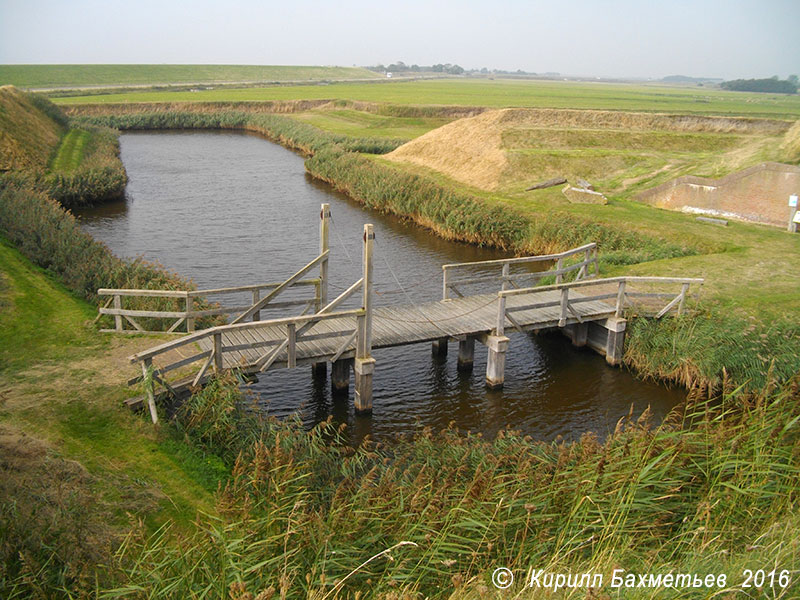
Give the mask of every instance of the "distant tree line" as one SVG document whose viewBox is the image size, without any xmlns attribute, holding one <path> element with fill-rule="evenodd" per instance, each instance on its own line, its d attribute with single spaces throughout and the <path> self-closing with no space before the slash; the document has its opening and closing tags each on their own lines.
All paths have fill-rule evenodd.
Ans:
<svg viewBox="0 0 800 600">
<path fill-rule="evenodd" d="M 457 64 L 446 63 L 441 65 L 441 63 L 428 66 L 421 66 L 416 64 L 406 65 L 403 61 L 400 61 L 387 65 L 380 64 L 375 66 L 369 66 L 364 68 L 377 72 L 405 73 L 403 72 L 418 73 L 424 72 L 445 73 L 455 75 L 506 75 L 529 76 L 536 76 L 537 73 L 523 71 L 519 69 L 515 71 L 511 71 L 494 69 L 490 70 L 486 68 L 467 70 Z M 544 73 L 544 77 L 560 77 L 559 73 Z"/>
<path fill-rule="evenodd" d="M 402 60 L 387 66 L 381 64 L 365 68 L 378 72 L 390 72 L 394 73 L 409 72 L 430 72 L 445 73 L 457 75 L 463 74 L 465 71 L 462 67 L 456 64 L 437 64 L 429 66 L 421 66 L 416 64 L 406 65 Z"/>
<path fill-rule="evenodd" d="M 721 82 L 720 87 L 727 90 L 757 92 L 776 93 L 793 94 L 797 93 L 798 87 L 798 76 L 792 75 L 786 80 L 781 80 L 776 76 L 766 79 L 741 79 Z"/>
</svg>

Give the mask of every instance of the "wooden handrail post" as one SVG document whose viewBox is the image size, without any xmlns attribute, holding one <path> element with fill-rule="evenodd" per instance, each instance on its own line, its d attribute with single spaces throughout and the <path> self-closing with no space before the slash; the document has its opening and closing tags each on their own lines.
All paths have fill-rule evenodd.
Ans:
<svg viewBox="0 0 800 600">
<path fill-rule="evenodd" d="M 559 327 L 563 327 L 566 325 L 568 306 L 568 299 L 569 289 L 570 288 L 566 287 L 561 288 L 560 308 L 560 312 Z"/>
<path fill-rule="evenodd" d="M 115 329 L 119 332 L 123 330 L 123 324 L 121 315 L 117 314 L 115 317 Z M 121 310 L 121 297 L 119 294 L 115 294 L 113 298 L 113 303 L 114 309 Z"/>
<path fill-rule="evenodd" d="M 557 272 L 556 277 L 556 284 L 560 284 L 563 280 L 563 276 L 560 272 L 562 268 L 563 264 L 563 257 L 559 257 L 557 260 L 556 268 Z"/>
<path fill-rule="evenodd" d="M 589 272 L 589 267 L 591 263 L 591 256 L 592 248 L 587 248 L 584 252 L 584 263 L 578 273 L 576 277 L 576 281 L 583 279 L 587 277 Z"/>
<path fill-rule="evenodd" d="M 365 349 L 366 337 L 365 339 L 366 316 L 365 314 L 359 314 L 356 318 L 357 337 L 356 338 L 356 358 L 364 357 L 366 352 Z"/>
<path fill-rule="evenodd" d="M 371 352 L 372 326 L 373 284 L 373 249 L 375 237 L 372 224 L 364 224 L 363 270 L 363 308 L 365 312 L 366 319 L 365 324 L 366 328 L 365 333 L 366 346 L 365 347 L 367 355 Z"/>
<path fill-rule="evenodd" d="M 355 380 L 355 409 L 357 414 L 368 414 L 372 412 L 372 379 L 374 370 L 375 360 L 371 355 L 372 327 L 373 263 L 372 259 L 373 253 L 374 233 L 372 224 L 365 224 L 363 238 L 364 242 L 363 251 L 363 304 L 364 313 L 363 318 L 359 317 L 358 324 L 358 332 L 357 355 L 354 362 Z"/>
<path fill-rule="evenodd" d="M 214 357 L 214 369 L 216 375 L 221 375 L 223 368 L 222 337 L 222 333 L 214 333 L 213 337 Z"/>
<path fill-rule="evenodd" d="M 508 280 L 510 272 L 510 267 L 509 263 L 505 263 L 502 268 L 502 284 L 501 289 L 504 291 L 508 289 Z"/>
<path fill-rule="evenodd" d="M 328 276 L 328 259 L 326 258 L 320 264 L 320 276 L 314 284 L 315 298 L 314 302 L 315 308 L 315 312 L 319 313 L 327 304 Z M 328 248 L 329 242 L 329 227 L 330 213 L 329 204 L 323 203 L 321 207 L 320 236 L 320 251 L 322 255 Z M 327 361 L 312 363 L 312 376 L 316 378 L 321 378 L 325 376 L 327 372 Z"/>
<path fill-rule="evenodd" d="M 287 340 L 288 344 L 287 353 L 287 368 L 296 368 L 296 323 L 287 323 Z"/>
<path fill-rule="evenodd" d="M 148 373 L 152 367 L 152 359 L 148 358 L 143 361 L 141 366 L 142 366 L 143 379 L 145 382 L 146 393 L 148 406 L 152 421 L 154 424 L 158 423 L 158 416 L 155 403 L 154 388 L 154 382 L 152 377 L 148 377 Z"/>
<path fill-rule="evenodd" d="M 260 299 L 260 290 L 255 288 L 252 292 L 252 306 L 258 303 Z M 253 313 L 252 321 L 260 321 L 261 317 L 260 310 Z"/>
<path fill-rule="evenodd" d="M 680 294 L 680 301 L 679 301 L 677 313 L 679 316 L 683 314 L 684 305 L 686 297 L 689 287 L 690 283 L 683 283 Z"/>
<path fill-rule="evenodd" d="M 619 281 L 618 287 L 617 298 L 615 310 L 615 317 L 620 318 L 624 309 L 625 291 L 626 286 L 626 282 L 624 279 Z"/>
<path fill-rule="evenodd" d="M 321 204 L 320 223 L 320 254 L 324 254 L 329 248 L 329 243 L 330 221 L 331 217 L 330 206 L 328 203 Z M 317 312 L 327 304 L 328 288 L 328 258 L 326 257 L 320 264 L 320 282 L 318 299 L 316 308 Z"/>
<path fill-rule="evenodd" d="M 186 321 L 187 333 L 191 333 L 195 331 L 195 318 L 189 315 L 193 312 L 194 306 L 194 297 L 189 294 L 186 298 L 186 314 L 187 312 Z"/>
<path fill-rule="evenodd" d="M 506 298 L 503 294 L 499 295 L 498 308 L 497 321 L 495 331 L 495 335 L 500 336 L 504 336 L 504 329 L 506 314 Z"/>
<path fill-rule="evenodd" d="M 448 290 L 448 270 L 447 265 L 442 265 L 443 273 L 443 279 L 442 300 L 448 300 L 449 293 Z"/>
</svg>

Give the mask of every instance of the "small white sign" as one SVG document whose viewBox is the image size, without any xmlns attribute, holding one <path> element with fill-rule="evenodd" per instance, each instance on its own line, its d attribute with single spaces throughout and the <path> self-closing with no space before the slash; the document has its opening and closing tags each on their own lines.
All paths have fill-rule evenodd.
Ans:
<svg viewBox="0 0 800 600">
<path fill-rule="evenodd" d="M 789 198 L 789 207 L 797 207 L 798 205 L 798 196 L 796 195 L 791 195 Z"/>
<path fill-rule="evenodd" d="M 793 220 L 794 223 L 796 223 L 800 224 L 800 211 L 799 211 L 795 213 Z"/>
</svg>

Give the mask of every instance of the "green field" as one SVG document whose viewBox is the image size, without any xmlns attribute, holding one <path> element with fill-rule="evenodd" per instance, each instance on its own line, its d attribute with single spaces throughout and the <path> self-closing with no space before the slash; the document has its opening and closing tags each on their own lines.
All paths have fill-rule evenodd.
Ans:
<svg viewBox="0 0 800 600">
<path fill-rule="evenodd" d="M 329 132 L 356 137 L 383 137 L 410 140 L 452 121 L 445 117 L 394 117 L 376 114 L 363 111 L 343 109 L 344 110 L 316 110 L 292 115 L 295 119 L 315 126 Z"/>
<path fill-rule="evenodd" d="M 642 111 L 696 114 L 736 115 L 781 118 L 800 118 L 800 95 L 757 94 L 695 88 L 624 84 L 529 81 L 448 79 L 440 80 L 372 83 L 299 86 L 171 92 L 139 92 L 59 98 L 54 101 L 64 104 L 114 102 L 229 102 L 304 99 L 339 99 L 400 104 L 505 107 L 535 107 Z"/>
<path fill-rule="evenodd" d="M 24 88 L 38 88 L 143 85 L 231 82 L 274 82 L 312 80 L 370 79 L 381 75 L 361 68 L 348 67 L 290 66 L 220 65 L 111 65 L 0 65 L 0 84 L 10 84 Z"/>
</svg>

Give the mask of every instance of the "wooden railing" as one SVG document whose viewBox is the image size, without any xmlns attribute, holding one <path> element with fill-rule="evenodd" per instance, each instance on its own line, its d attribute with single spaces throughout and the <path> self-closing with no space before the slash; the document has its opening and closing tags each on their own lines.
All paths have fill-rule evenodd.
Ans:
<svg viewBox="0 0 800 600">
<path fill-rule="evenodd" d="M 513 315 L 514 312 L 557 306 L 560 308 L 558 325 L 563 328 L 569 318 L 575 318 L 578 322 L 582 322 L 582 318 L 574 308 L 575 304 L 612 299 L 616 300 L 613 306 L 614 316 L 621 317 L 625 308 L 636 298 L 652 300 L 669 299 L 668 303 L 659 309 L 654 310 L 657 320 L 673 309 L 680 315 L 683 311 L 690 285 L 701 285 L 705 280 L 697 278 L 645 277 L 632 276 L 600 279 L 501 291 L 498 294 L 498 314 L 495 335 L 503 335 L 507 321 L 517 330 L 524 331 Z M 559 300 L 540 301 L 524 305 L 507 306 L 507 297 L 527 295 L 540 295 L 543 291 L 560 291 Z M 680 284 L 679 292 L 664 292 L 636 291 L 631 287 L 644 284 L 652 284 L 658 286 Z M 570 296 L 570 291 L 579 289 L 583 292 L 592 288 L 604 288 L 594 294 L 574 293 Z"/>
<path fill-rule="evenodd" d="M 147 391 L 148 401 L 153 421 L 157 421 L 154 400 L 154 383 L 158 383 L 177 397 L 175 389 L 165 378 L 165 373 L 205 360 L 191 381 L 191 387 L 200 384 L 211 365 L 216 374 L 224 369 L 223 353 L 257 349 L 267 349 L 256 361 L 241 366 L 249 373 L 264 372 L 272 366 L 282 352 L 286 350 L 286 367 L 291 368 L 297 367 L 297 344 L 308 341 L 346 337 L 330 357 L 310 357 L 316 360 L 321 358 L 336 361 L 350 349 L 357 350 L 365 346 L 369 337 L 367 318 L 367 311 L 363 309 L 333 312 L 335 308 L 357 291 L 363 288 L 364 281 L 362 277 L 331 302 L 314 314 L 224 325 L 206 329 L 160 345 L 130 357 L 130 362 L 141 363 L 142 375 L 129 380 L 128 384 L 133 385 L 142 381 L 151 381 Z M 255 341 L 245 344 L 226 344 L 223 335 L 228 332 L 238 332 L 285 327 L 285 336 L 264 336 L 263 341 Z M 311 329 L 321 321 L 354 316 L 354 325 L 339 331 L 320 333 L 310 333 Z M 155 358 L 192 344 L 197 351 L 189 356 L 160 367 L 154 368 L 152 363 Z M 211 340 L 211 350 L 202 350 L 196 345 L 204 339 Z"/>
<path fill-rule="evenodd" d="M 185 323 L 185 332 L 192 333 L 198 318 L 237 314 L 232 323 L 238 323 L 249 317 L 258 322 L 261 318 L 261 311 L 267 310 L 303 307 L 300 314 L 307 314 L 310 310 L 318 311 L 323 300 L 322 278 L 300 279 L 309 271 L 321 264 L 327 263 L 329 251 L 325 251 L 285 281 L 278 283 L 271 283 L 201 290 L 149 290 L 127 289 L 98 289 L 98 296 L 111 296 L 104 306 L 100 308 L 98 317 L 111 314 L 115 320 L 115 329 L 102 329 L 100 331 L 126 333 L 184 333 L 178 329 Z M 198 310 L 195 304 L 198 298 L 236 294 L 250 294 L 251 302 L 245 305 L 221 306 Z M 176 306 L 174 310 L 142 310 L 123 306 L 123 299 L 160 298 L 173 299 L 181 304 L 181 309 Z M 314 287 L 314 297 L 275 301 L 278 296 L 291 288 Z M 154 319 L 176 319 L 166 330 L 155 331 L 146 329 L 140 322 L 141 318 Z"/>
<path fill-rule="evenodd" d="M 569 274 L 575 272 L 575 281 L 597 276 L 599 272 L 597 254 L 597 247 L 595 242 L 560 253 L 555 254 L 462 263 L 448 264 L 443 265 L 443 300 L 449 300 L 451 290 L 459 297 L 464 297 L 458 286 L 500 282 L 502 291 L 509 289 L 509 285 L 520 290 L 520 282 L 527 280 L 529 285 L 548 277 L 555 277 L 556 284 L 562 284 Z M 555 263 L 553 268 L 544 271 L 511 273 L 511 267 L 545 262 Z M 481 269 L 482 270 L 500 268 L 498 273 L 475 275 L 454 279 L 458 271 Z M 569 258 L 578 257 L 577 262 L 570 262 Z"/>
</svg>

